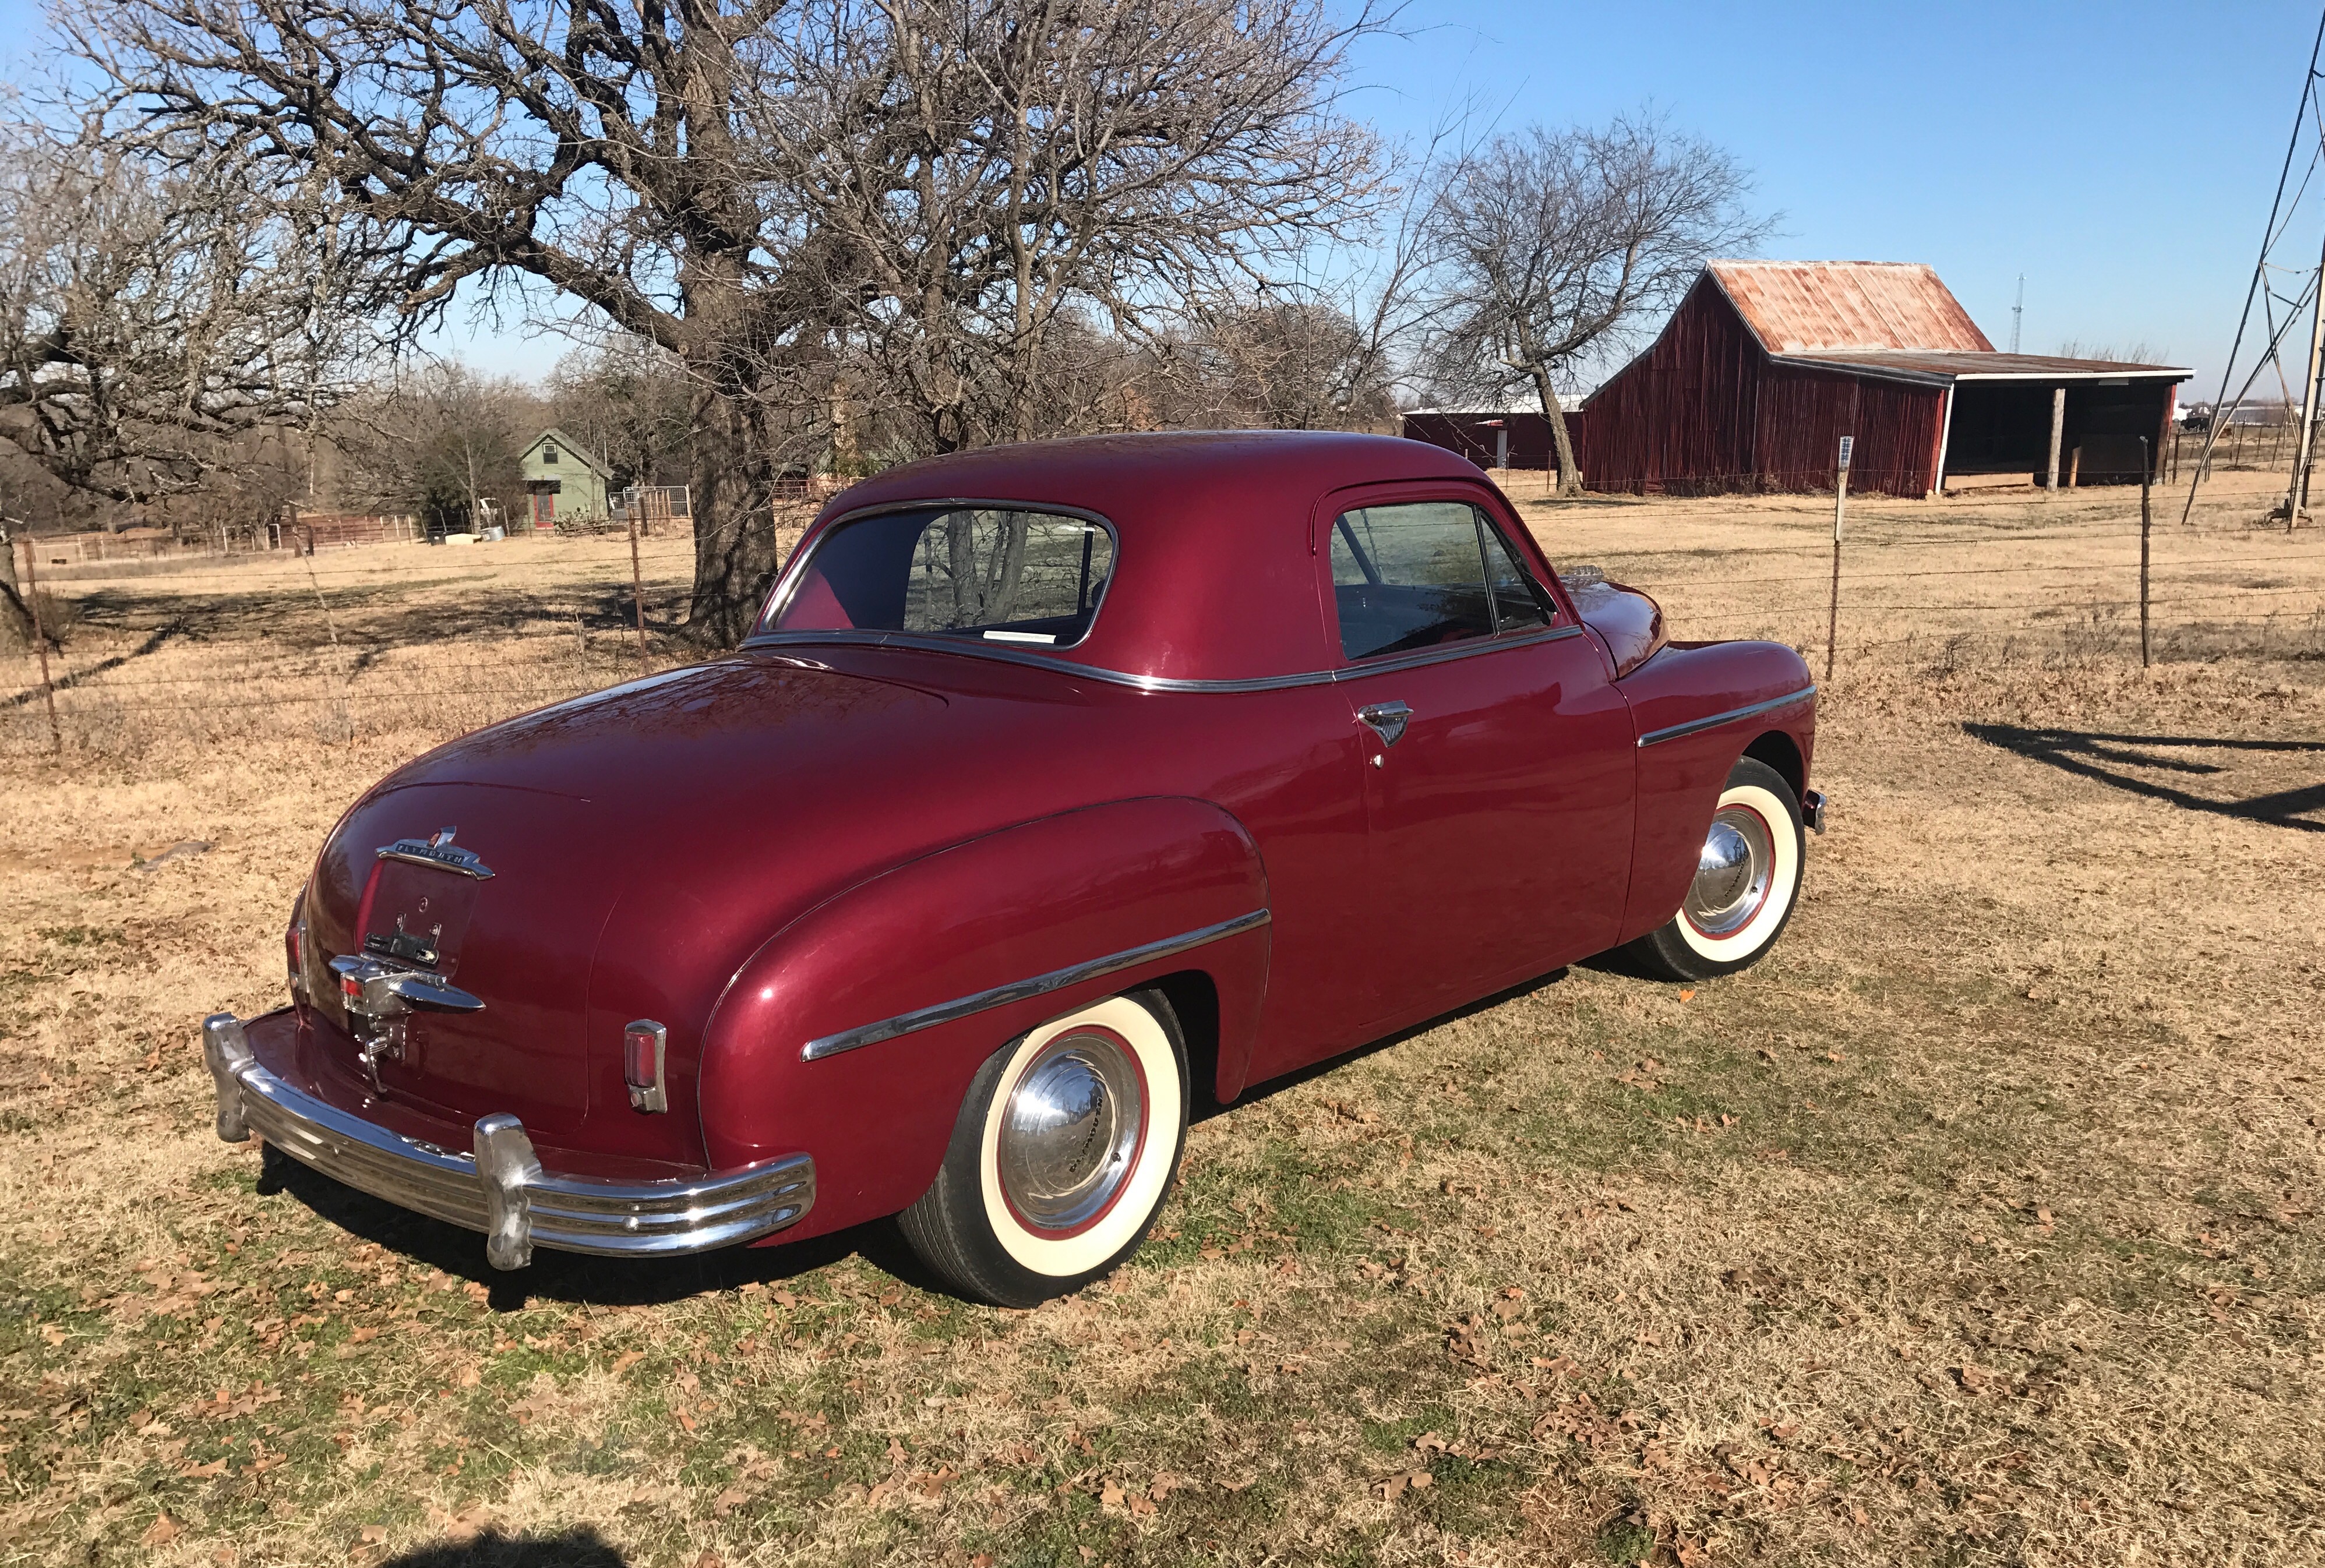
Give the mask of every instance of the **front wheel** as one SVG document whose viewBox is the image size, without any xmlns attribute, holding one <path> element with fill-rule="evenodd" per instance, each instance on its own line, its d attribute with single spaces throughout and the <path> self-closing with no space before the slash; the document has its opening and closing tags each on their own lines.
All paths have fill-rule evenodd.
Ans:
<svg viewBox="0 0 2325 1568">
<path fill-rule="evenodd" d="M 1788 923 L 1800 892 L 1805 845 L 1799 802 L 1780 773 L 1755 759 L 1744 758 L 1733 768 L 1700 852 L 1698 867 L 1681 908 L 1667 924 L 1626 945 L 1626 953 L 1651 973 L 1669 980 L 1701 980 L 1738 972 L 1756 962 L 1774 943 Z"/>
<path fill-rule="evenodd" d="M 1162 993 L 1147 991 L 1112 997 L 1036 1028 L 987 1059 L 968 1087 L 943 1165 L 929 1191 L 898 1218 L 903 1233 L 922 1261 L 963 1294 L 1000 1305 L 1024 1307 L 1070 1292 L 1116 1268 L 1145 1238 L 1179 1165 L 1190 1109 L 1186 1051 L 1175 1015 Z"/>
</svg>

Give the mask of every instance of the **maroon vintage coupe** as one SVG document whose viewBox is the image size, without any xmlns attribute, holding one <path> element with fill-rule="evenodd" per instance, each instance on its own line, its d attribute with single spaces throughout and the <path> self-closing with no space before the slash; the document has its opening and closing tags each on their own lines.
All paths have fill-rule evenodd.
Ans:
<svg viewBox="0 0 2325 1568">
<path fill-rule="evenodd" d="M 979 450 L 894 468 L 836 499 L 804 539 L 740 651 L 531 713 L 455 741 L 399 770 L 353 805 L 324 845 L 287 932 L 292 1006 L 245 1022 L 220 1013 L 204 1025 L 222 1138 L 249 1137 L 386 1201 L 485 1232 L 492 1265 L 521 1268 L 535 1247 L 637 1258 L 797 1239 L 894 1215 L 928 1265 L 970 1296 L 1023 1305 L 1073 1289 L 1122 1262 L 1152 1226 L 1179 1160 L 1195 1084 L 1220 1099 L 1562 965 L 1617 948 L 1664 977 L 1709 978 L 1755 962 L 1786 926 L 1823 802 L 1808 786 L 1815 690 L 1797 653 L 1775 643 L 1668 643 L 1653 601 L 1587 571 L 1555 576 L 1505 497 L 1465 460 L 1419 442 L 1338 434 L 1223 433 L 1104 438 Z"/>
</svg>

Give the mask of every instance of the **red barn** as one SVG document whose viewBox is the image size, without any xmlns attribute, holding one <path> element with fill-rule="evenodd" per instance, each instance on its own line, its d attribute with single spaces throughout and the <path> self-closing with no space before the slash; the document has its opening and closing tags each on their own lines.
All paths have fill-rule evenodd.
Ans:
<svg viewBox="0 0 2325 1568">
<path fill-rule="evenodd" d="M 1998 353 L 1929 266 L 1909 263 L 1716 261 L 1709 264 L 1653 345 L 1585 399 L 1576 429 L 1579 464 L 1590 488 L 1646 493 L 1829 490 L 1839 437 L 1855 436 L 1850 488 L 1918 498 L 1939 491 L 1949 477 L 2005 474 L 2048 483 L 2055 458 L 2059 484 L 2137 481 L 2142 435 L 2155 462 L 2185 368 Z"/>
</svg>

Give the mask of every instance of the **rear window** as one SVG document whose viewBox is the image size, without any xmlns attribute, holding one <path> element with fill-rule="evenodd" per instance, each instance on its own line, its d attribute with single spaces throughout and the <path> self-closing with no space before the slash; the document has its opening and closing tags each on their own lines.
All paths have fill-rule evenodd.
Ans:
<svg viewBox="0 0 2325 1568">
<path fill-rule="evenodd" d="M 1007 645 L 1062 648 L 1079 642 L 1088 631 L 1113 567 L 1114 540 L 1106 527 L 1079 518 L 1044 512 L 977 508 L 936 508 L 880 514 L 841 524 L 819 540 L 794 587 L 762 623 L 760 632 L 862 630 L 931 633 Z"/>
</svg>

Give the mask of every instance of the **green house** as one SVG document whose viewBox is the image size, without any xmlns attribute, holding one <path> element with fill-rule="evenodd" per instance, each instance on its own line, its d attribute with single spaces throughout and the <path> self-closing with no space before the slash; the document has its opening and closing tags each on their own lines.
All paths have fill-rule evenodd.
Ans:
<svg viewBox="0 0 2325 1568">
<path fill-rule="evenodd" d="M 554 426 L 542 433 L 522 455 L 521 465 L 528 517 L 514 521 L 542 529 L 550 528 L 558 518 L 609 516 L 609 469 L 588 448 Z"/>
</svg>

